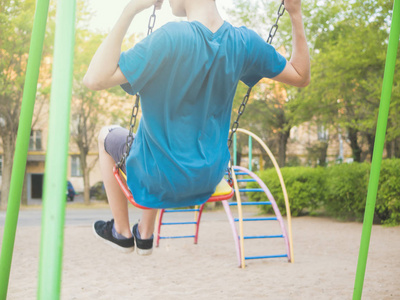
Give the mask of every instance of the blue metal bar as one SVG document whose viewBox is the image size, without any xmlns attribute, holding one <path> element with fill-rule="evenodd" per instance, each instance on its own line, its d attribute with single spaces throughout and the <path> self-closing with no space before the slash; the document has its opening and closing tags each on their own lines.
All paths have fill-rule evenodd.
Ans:
<svg viewBox="0 0 400 300">
<path fill-rule="evenodd" d="M 160 224 L 162 225 L 186 225 L 193 224 L 197 224 L 197 222 L 168 222 L 164 223 L 164 222 Z"/>
<path fill-rule="evenodd" d="M 271 217 L 269 218 L 244 218 L 243 221 L 266 221 L 277 220 L 277 218 L 275 217 Z M 240 220 L 237 218 L 235 218 L 234 221 L 237 222 Z"/>
<path fill-rule="evenodd" d="M 240 172 L 237 170 L 233 170 L 235 171 L 235 175 L 246 175 L 250 176 L 248 173 L 244 172 Z M 227 171 L 225 174 L 226 175 L 228 175 Z"/>
<path fill-rule="evenodd" d="M 192 238 L 196 237 L 193 235 L 189 235 L 191 236 L 168 236 L 160 237 L 160 239 L 171 239 L 186 238 Z"/>
<path fill-rule="evenodd" d="M 274 238 L 282 238 L 285 236 L 281 235 L 267 235 L 263 236 L 244 236 L 244 239 L 259 239 Z"/>
<path fill-rule="evenodd" d="M 198 212 L 201 210 L 199 209 L 167 209 L 169 210 L 164 210 L 165 213 L 176 212 Z"/>
<path fill-rule="evenodd" d="M 287 254 L 282 254 L 284 255 L 275 255 L 259 256 L 253 256 L 245 257 L 246 260 L 256 259 L 260 259 L 275 258 L 287 257 Z"/>
<path fill-rule="evenodd" d="M 239 192 L 264 192 L 264 190 L 260 188 L 258 189 L 239 189 Z"/>
<path fill-rule="evenodd" d="M 256 180 L 252 179 L 238 179 L 237 182 L 256 182 Z"/>
<path fill-rule="evenodd" d="M 243 202 L 240 204 L 245 205 L 271 205 L 271 202 L 269 201 L 265 201 L 263 202 Z M 237 204 L 237 202 L 230 202 L 229 205 L 232 206 L 236 206 Z"/>
</svg>

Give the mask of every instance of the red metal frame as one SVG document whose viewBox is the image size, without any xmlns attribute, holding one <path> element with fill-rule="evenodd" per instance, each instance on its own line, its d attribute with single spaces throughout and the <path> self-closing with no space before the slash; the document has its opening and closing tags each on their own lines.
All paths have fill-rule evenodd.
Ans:
<svg viewBox="0 0 400 300">
<path fill-rule="evenodd" d="M 121 189 L 127 198 L 134 206 L 139 208 L 142 209 L 150 209 L 152 208 L 145 207 L 137 203 L 134 199 L 131 192 L 130 191 L 125 182 L 121 177 L 120 170 L 117 166 L 114 166 L 113 171 L 113 173 L 117 181 L 121 188 Z M 227 200 L 233 197 L 234 193 L 233 188 L 230 193 L 225 195 L 216 196 L 212 196 L 205 202 L 215 202 L 220 201 Z"/>
<path fill-rule="evenodd" d="M 158 225 L 156 241 L 156 247 L 159 247 L 160 235 L 161 228 L 163 215 L 164 213 L 164 209 L 162 209 L 161 208 L 160 213 L 158 220 Z"/>
<path fill-rule="evenodd" d="M 120 169 L 116 166 L 114 166 L 113 171 L 113 173 L 117 181 L 121 188 L 121 189 L 129 201 L 135 206 L 141 209 L 151 209 L 146 207 L 145 207 L 135 202 L 135 201 L 132 195 L 125 182 L 125 181 L 122 180 L 120 173 Z"/>
</svg>

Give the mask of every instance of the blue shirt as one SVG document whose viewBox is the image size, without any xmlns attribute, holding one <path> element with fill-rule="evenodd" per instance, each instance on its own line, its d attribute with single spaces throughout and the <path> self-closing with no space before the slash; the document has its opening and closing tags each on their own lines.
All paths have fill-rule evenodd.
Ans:
<svg viewBox="0 0 400 300">
<path fill-rule="evenodd" d="M 255 85 L 262 77 L 276 77 L 286 66 L 286 59 L 279 54 L 253 31 L 243 27 L 237 28 L 226 22 L 214 33 L 198 21 L 168 23 L 137 44 L 131 49 L 121 54 L 119 65 L 128 82 L 121 86 L 130 94 L 141 93 L 142 115 L 139 126 L 126 163 L 128 185 L 136 202 L 146 207 L 157 208 L 180 207 L 201 204 L 208 200 L 223 177 L 230 158 L 227 142 L 229 132 L 232 104 L 239 79 L 249 86 Z"/>
</svg>

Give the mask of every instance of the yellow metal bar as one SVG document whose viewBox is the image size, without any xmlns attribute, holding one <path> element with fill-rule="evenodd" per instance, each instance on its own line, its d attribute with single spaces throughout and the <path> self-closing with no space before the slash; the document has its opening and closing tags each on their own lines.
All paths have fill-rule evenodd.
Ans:
<svg viewBox="0 0 400 300">
<path fill-rule="evenodd" d="M 241 132 L 253 137 L 254 139 L 258 141 L 263 148 L 267 153 L 272 161 L 278 175 L 284 196 L 286 211 L 287 216 L 288 228 L 289 239 L 290 245 L 291 263 L 294 263 L 294 257 L 293 244 L 292 231 L 291 214 L 289 200 L 285 184 L 278 164 L 274 156 L 268 147 L 258 136 L 253 133 L 249 131 L 244 129 L 239 128 L 238 127 L 237 132 Z M 234 189 L 237 189 L 236 185 Z"/>
</svg>

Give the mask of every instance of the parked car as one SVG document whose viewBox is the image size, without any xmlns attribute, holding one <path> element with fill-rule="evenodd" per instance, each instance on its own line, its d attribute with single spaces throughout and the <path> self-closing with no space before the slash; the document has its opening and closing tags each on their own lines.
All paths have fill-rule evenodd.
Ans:
<svg viewBox="0 0 400 300">
<path fill-rule="evenodd" d="M 105 189 L 104 185 L 102 181 L 100 181 L 96 183 L 90 188 L 90 197 L 91 199 L 102 200 L 107 200 L 106 192 Z"/>
<path fill-rule="evenodd" d="M 71 201 L 71 202 L 73 201 L 76 194 L 76 193 L 72 184 L 70 181 L 67 181 L 67 189 L 66 193 L 67 197 L 67 201 Z"/>
</svg>

